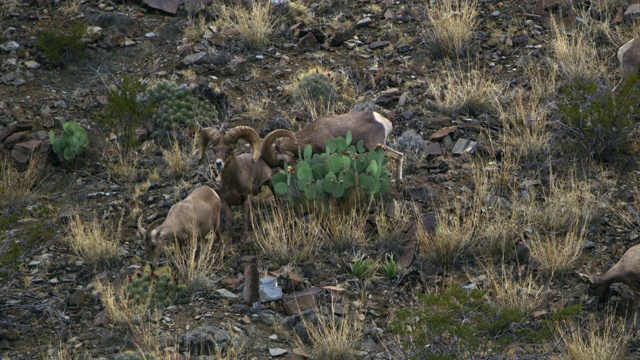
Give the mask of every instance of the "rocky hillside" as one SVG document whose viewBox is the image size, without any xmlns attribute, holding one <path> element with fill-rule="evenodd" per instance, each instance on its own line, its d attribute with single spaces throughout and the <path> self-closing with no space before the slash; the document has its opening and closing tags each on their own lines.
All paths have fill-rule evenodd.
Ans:
<svg viewBox="0 0 640 360">
<path fill-rule="evenodd" d="M 634 295 L 626 285 L 613 285 L 607 306 L 598 305 L 576 272 L 606 272 L 639 237 L 634 91 L 630 86 L 615 102 L 609 92 L 621 75 L 615 53 L 624 42 L 638 35 L 639 1 L 462 1 L 464 8 L 417 0 L 304 1 L 162 1 L 8 0 L 0 8 L 0 359 L 164 359 L 247 358 L 389 359 L 418 358 L 569 358 L 571 343 L 582 347 L 582 358 L 636 357 L 639 349 L 634 330 L 622 326 Z M 373 203 L 343 204 L 339 211 L 295 213 L 265 190 L 252 202 L 253 230 L 243 235 L 241 210 L 236 207 L 224 240 L 202 245 L 193 257 L 168 248 L 158 267 L 145 266 L 145 245 L 136 228 L 139 217 L 144 227 L 165 216 L 171 207 L 200 185 L 221 188 L 213 165 L 198 165 L 197 133 L 205 125 L 225 130 L 242 125 L 254 128 L 261 137 L 280 127 L 296 131 L 319 116 L 361 110 L 378 111 L 394 123 L 388 145 L 405 153 L 404 182 L 390 181 L 390 189 Z M 597 357 L 588 340 L 597 339 L 610 353 Z M 238 153 L 250 149 L 240 142 Z"/>
</svg>

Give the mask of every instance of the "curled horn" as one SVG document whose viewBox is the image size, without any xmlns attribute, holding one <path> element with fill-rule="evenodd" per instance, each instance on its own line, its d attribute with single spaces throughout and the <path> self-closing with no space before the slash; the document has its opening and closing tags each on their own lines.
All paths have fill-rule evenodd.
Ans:
<svg viewBox="0 0 640 360">
<path fill-rule="evenodd" d="M 138 230 L 143 239 L 145 238 L 147 232 L 142 226 L 142 219 L 143 215 L 140 215 L 140 216 L 137 223 Z"/>
<path fill-rule="evenodd" d="M 251 144 L 253 155 L 253 162 L 256 162 L 260 156 L 260 140 L 259 136 L 253 128 L 245 126 L 238 126 L 229 130 L 223 138 L 224 141 L 229 144 L 235 144 L 238 139 L 243 139 L 247 141 Z"/>
<path fill-rule="evenodd" d="M 149 229 L 145 230 L 142 225 L 142 219 L 143 215 L 141 215 L 138 220 L 137 224 L 138 230 L 142 238 L 146 240 L 147 234 L 148 236 L 151 232 L 153 230 L 161 224 L 164 219 L 161 218 L 156 220 L 150 224 Z"/>
<path fill-rule="evenodd" d="M 206 152 L 207 143 L 211 142 L 214 146 L 218 144 L 222 137 L 218 131 L 211 127 L 207 127 L 199 130 L 199 138 L 200 158 L 199 162 L 200 166 L 203 163 Z"/>
<path fill-rule="evenodd" d="M 262 144 L 261 151 L 264 160 L 269 166 L 274 167 L 279 166 L 276 156 L 274 152 L 273 145 L 277 138 L 282 137 L 290 137 L 293 141 L 297 141 L 294 133 L 288 130 L 284 129 L 278 129 L 269 133 L 265 138 Z"/>
</svg>

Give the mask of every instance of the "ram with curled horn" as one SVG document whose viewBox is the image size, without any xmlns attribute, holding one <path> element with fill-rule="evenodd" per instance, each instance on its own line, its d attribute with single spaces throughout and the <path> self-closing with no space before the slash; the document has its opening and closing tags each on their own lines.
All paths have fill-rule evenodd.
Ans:
<svg viewBox="0 0 640 360">
<path fill-rule="evenodd" d="M 221 241 L 222 237 L 220 229 L 220 217 L 221 203 L 220 198 L 214 190 L 207 186 L 200 186 L 184 199 L 171 207 L 165 219 L 156 220 L 145 230 L 142 225 L 142 214 L 138 220 L 138 230 L 144 241 L 147 260 L 153 263 L 157 262 L 160 253 L 165 242 L 175 240 L 179 246 L 184 246 L 192 236 L 196 236 L 201 240 L 210 232 L 214 230 L 217 240 Z"/>
<path fill-rule="evenodd" d="M 221 135 L 218 131 L 212 128 L 204 128 L 199 132 L 200 158 L 200 163 L 204 162 L 207 146 L 211 142 L 215 156 L 214 166 L 220 173 L 221 186 L 220 191 L 224 204 L 226 223 L 226 228 L 225 232 L 229 232 L 231 228 L 231 206 L 238 206 L 243 205 L 243 236 L 248 233 L 249 216 L 251 197 L 257 195 L 263 186 L 267 185 L 273 191 L 271 180 L 274 172 L 270 169 L 292 159 L 287 154 L 276 154 L 273 150 L 273 144 L 278 137 L 286 137 L 295 142 L 295 135 L 290 131 L 283 129 L 275 130 L 268 134 L 261 145 L 259 135 L 252 128 L 245 126 L 239 126 L 229 130 L 225 135 Z M 239 139 L 243 139 L 251 144 L 252 154 L 235 155 L 234 151 L 236 143 Z"/>
</svg>

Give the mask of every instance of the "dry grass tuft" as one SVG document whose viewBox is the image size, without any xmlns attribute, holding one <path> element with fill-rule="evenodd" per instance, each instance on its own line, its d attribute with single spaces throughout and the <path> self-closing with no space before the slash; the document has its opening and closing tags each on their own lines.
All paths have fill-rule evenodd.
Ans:
<svg viewBox="0 0 640 360">
<path fill-rule="evenodd" d="M 334 246 L 339 250 L 356 249 L 366 248 L 370 244 L 371 236 L 364 232 L 364 228 L 368 215 L 368 211 L 354 207 L 350 207 L 345 211 L 331 211 L 324 213 L 317 211 L 321 217 L 322 225 L 326 231 L 326 235 Z"/>
<path fill-rule="evenodd" d="M 193 146 L 191 150 L 184 149 L 180 146 L 179 142 L 175 136 L 174 139 L 171 143 L 171 147 L 168 149 L 163 149 L 162 152 L 171 172 L 175 178 L 181 178 L 186 177 L 191 169 L 190 160 L 190 155 L 194 150 Z"/>
<path fill-rule="evenodd" d="M 331 308 L 326 316 L 316 307 L 315 312 L 317 321 L 314 321 L 304 316 L 301 318 L 307 333 L 315 354 L 314 360 L 342 360 L 353 359 L 354 354 L 352 352 L 356 343 L 363 334 L 364 327 L 357 311 L 351 309 L 345 305 L 345 314 L 342 318 L 334 314 L 335 302 L 332 297 Z M 303 346 L 303 340 L 298 337 L 297 341 L 300 346 Z"/>
<path fill-rule="evenodd" d="M 477 0 L 444 0 L 435 2 L 421 2 L 415 6 L 422 9 L 422 13 L 420 17 L 425 19 L 424 23 L 429 25 L 419 28 L 419 32 L 433 55 L 455 58 L 463 54 L 468 47 L 475 30 L 479 23 Z"/>
<path fill-rule="evenodd" d="M 377 203 L 374 207 L 374 218 L 379 239 L 389 239 L 396 238 L 407 224 L 411 221 L 411 217 L 412 209 L 407 205 L 395 200 L 393 200 L 388 204 L 382 201 L 377 201 Z"/>
<path fill-rule="evenodd" d="M 551 63 L 556 64 L 561 74 L 570 80 L 585 80 L 594 81 L 603 76 L 607 70 L 607 61 L 598 55 L 598 50 L 594 45 L 594 41 L 585 30 L 577 27 L 572 31 L 568 31 L 553 17 L 551 22 L 554 38 L 549 42 L 556 58 L 550 59 Z"/>
<path fill-rule="evenodd" d="M 624 359 L 626 350 L 630 340 L 630 334 L 627 332 L 624 324 L 612 317 L 602 321 L 592 316 L 585 325 L 574 323 L 557 325 L 555 329 L 558 339 L 561 343 L 560 350 L 551 356 L 551 360 L 589 360 L 612 359 Z"/>
<path fill-rule="evenodd" d="M 265 45 L 268 41 L 268 37 L 275 28 L 276 20 L 271 12 L 272 1 L 254 1 L 245 6 L 242 2 L 237 2 L 232 6 L 222 5 L 218 8 L 218 13 L 223 24 L 223 26 L 231 32 L 238 35 L 245 41 L 248 46 L 255 48 Z"/>
<path fill-rule="evenodd" d="M 119 180 L 130 184 L 135 183 L 137 178 L 138 172 L 138 167 L 142 160 L 142 156 L 137 153 L 133 151 L 129 151 L 126 155 L 119 154 L 119 155 L 115 162 L 110 163 L 107 167 L 107 172 L 112 176 Z"/>
<path fill-rule="evenodd" d="M 587 232 L 586 224 L 579 225 L 575 224 L 563 234 L 545 233 L 547 234 L 533 233 L 528 239 L 524 241 L 528 247 L 532 258 L 536 260 L 539 271 L 552 277 L 555 275 L 569 272 L 573 269 L 573 265 L 582 253 L 584 243 L 584 239 Z"/>
<path fill-rule="evenodd" d="M 93 285 L 107 313 L 109 320 L 118 325 L 123 326 L 127 329 L 132 340 L 142 352 L 146 352 L 159 349 L 158 338 L 154 335 L 153 326 L 149 321 L 145 320 L 145 315 L 152 301 L 152 292 L 149 292 L 148 297 L 145 302 L 138 298 L 134 300 L 127 291 L 125 286 L 120 286 L 107 281 L 95 281 Z"/>
<path fill-rule="evenodd" d="M 519 276 L 508 269 L 503 261 L 498 270 L 491 266 L 483 266 L 491 293 L 490 302 L 499 308 L 504 309 L 517 309 L 521 310 L 527 314 L 531 314 L 534 311 L 543 308 L 547 303 L 547 287 L 538 285 L 531 274 Z"/>
<path fill-rule="evenodd" d="M 260 217 L 256 218 L 252 213 L 252 220 L 256 245 L 269 260 L 282 265 L 293 262 L 299 262 L 309 259 L 318 250 L 326 236 L 327 231 L 322 221 L 313 215 L 301 217 L 289 204 L 281 203 L 276 206 L 263 206 Z"/>
<path fill-rule="evenodd" d="M 416 209 L 417 227 L 416 235 L 420 252 L 436 260 L 441 265 L 445 267 L 451 267 L 461 258 L 469 253 L 470 247 L 473 243 L 473 235 L 477 225 L 477 219 L 478 212 L 474 211 L 465 211 L 464 206 L 459 198 L 451 206 L 445 204 L 436 210 L 437 227 L 435 233 L 427 232 L 422 226 L 419 215 Z"/>
<path fill-rule="evenodd" d="M 9 204 L 21 201 L 29 201 L 35 194 L 37 186 L 44 176 L 46 168 L 45 163 L 45 159 L 41 157 L 32 157 L 26 169 L 21 172 L 15 166 L 9 157 L 0 156 L 0 204 Z"/>
<path fill-rule="evenodd" d="M 85 261 L 96 272 L 103 270 L 119 262 L 118 249 L 118 244 L 121 234 L 122 216 L 114 229 L 112 224 L 100 223 L 100 216 L 93 216 L 91 221 L 82 220 L 79 209 L 74 215 L 69 225 L 69 233 L 66 240 L 77 255 Z"/>
<path fill-rule="evenodd" d="M 186 279 L 190 288 L 198 288 L 201 284 L 199 283 L 215 271 L 220 269 L 223 265 L 225 243 L 220 244 L 216 241 L 214 233 L 210 232 L 201 242 L 194 233 L 182 246 L 175 241 L 166 250 L 167 258 L 171 264 L 175 267 L 182 278 Z"/>
<path fill-rule="evenodd" d="M 429 91 L 435 98 L 435 105 L 438 110 L 448 115 L 463 114 L 468 114 L 474 116 L 495 110 L 495 104 L 493 99 L 499 98 L 503 88 L 498 84 L 488 75 L 477 69 L 472 69 L 467 71 L 459 67 L 452 67 L 449 71 L 429 83 Z"/>
</svg>

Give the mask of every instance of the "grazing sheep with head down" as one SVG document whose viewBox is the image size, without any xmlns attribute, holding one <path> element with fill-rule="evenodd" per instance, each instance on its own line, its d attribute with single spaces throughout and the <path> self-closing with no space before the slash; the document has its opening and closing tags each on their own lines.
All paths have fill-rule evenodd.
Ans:
<svg viewBox="0 0 640 360">
<path fill-rule="evenodd" d="M 631 316 L 629 320 L 633 322 L 634 328 L 636 325 L 636 317 L 640 303 L 640 244 L 632 247 L 627 250 L 617 263 L 602 275 L 590 275 L 582 273 L 577 274 L 583 279 L 587 281 L 589 285 L 590 294 L 597 296 L 599 302 L 604 302 L 606 300 L 610 285 L 614 283 L 623 283 L 630 287 L 634 294 L 631 310 Z"/>
<path fill-rule="evenodd" d="M 207 186 L 200 186 L 183 200 L 173 205 L 170 209 L 165 219 L 159 219 L 153 222 L 146 231 L 142 226 L 142 214 L 138 220 L 138 230 L 144 241 L 147 260 L 156 263 L 164 242 L 176 239 L 181 246 L 192 236 L 196 236 L 200 239 L 204 238 L 210 231 L 214 231 L 217 239 L 222 240 L 220 229 L 220 215 L 221 203 L 220 198 L 214 190 Z"/>
<path fill-rule="evenodd" d="M 640 71 L 640 36 L 639 38 L 635 38 L 629 41 L 620 47 L 617 53 L 618 59 L 622 67 L 622 77 L 618 84 L 614 87 L 613 92 L 614 95 L 618 95 L 621 87 L 628 78 L 633 75 L 637 75 Z"/>
<path fill-rule="evenodd" d="M 328 139 L 346 135 L 347 131 L 351 131 L 353 144 L 363 139 L 363 146 L 371 151 L 379 145 L 384 146 L 385 152 L 388 157 L 396 162 L 396 184 L 398 185 L 402 180 L 403 154 L 386 146 L 386 140 L 393 128 L 391 121 L 377 112 L 367 111 L 353 112 L 340 115 L 326 116 L 320 117 L 303 128 L 295 134 L 295 139 L 283 139 L 276 143 L 276 151 L 283 153 L 291 157 L 297 157 L 307 144 L 311 145 L 313 153 L 322 153 L 325 149 L 325 144 Z"/>
<path fill-rule="evenodd" d="M 211 141 L 215 155 L 214 167 L 220 171 L 221 187 L 220 191 L 224 204 L 226 223 L 226 232 L 231 229 L 231 206 L 243 205 L 243 234 L 247 235 L 248 229 L 251 197 L 258 194 L 264 185 L 268 185 L 273 193 L 271 182 L 273 174 L 271 167 L 291 160 L 287 155 L 275 154 L 272 147 L 275 140 L 279 137 L 287 137 L 295 141 L 295 136 L 292 132 L 282 129 L 273 131 L 266 136 L 261 147 L 259 135 L 252 128 L 245 126 L 239 126 L 229 130 L 224 136 L 212 128 L 205 128 L 200 131 L 199 135 L 200 153 L 201 151 L 200 164 L 204 160 L 207 144 Z M 236 156 L 234 152 L 236 143 L 240 138 L 250 142 L 252 149 L 252 154 L 243 154 Z"/>
</svg>

